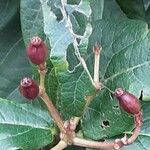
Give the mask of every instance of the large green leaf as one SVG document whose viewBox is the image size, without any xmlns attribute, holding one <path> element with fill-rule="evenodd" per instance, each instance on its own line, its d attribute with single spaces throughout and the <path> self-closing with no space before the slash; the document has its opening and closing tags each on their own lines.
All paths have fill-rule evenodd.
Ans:
<svg viewBox="0 0 150 150">
<path fill-rule="evenodd" d="M 146 20 L 150 28 L 150 5 L 149 5 L 146 11 Z"/>
<path fill-rule="evenodd" d="M 42 9 L 41 5 L 40 0 L 31 0 L 33 1 L 27 0 L 21 0 L 21 10 L 20 12 L 21 16 L 21 20 L 23 36 L 25 43 L 26 45 L 32 37 L 36 35 L 41 36 L 39 37 L 45 38 L 45 35 L 43 29 L 43 16 Z"/>
<path fill-rule="evenodd" d="M 19 6 L 20 2 L 17 0 L 1 0 L 0 3 L 0 19 L 1 17 L 0 26 L 0 30 L 4 28 L 7 23 L 11 20 L 18 11 Z"/>
<path fill-rule="evenodd" d="M 120 6 L 123 11 L 127 16 L 128 18 L 135 19 L 145 20 L 145 11 L 144 4 L 143 0 L 131 0 L 133 1 L 128 0 L 124 1 L 125 0 L 116 0 L 117 2 Z"/>
<path fill-rule="evenodd" d="M 64 66 L 66 63 L 66 51 L 68 47 L 68 45 L 72 43 L 73 41 L 73 39 L 72 34 L 71 34 L 67 25 L 67 18 L 63 18 L 61 21 L 57 19 L 58 17 L 53 8 L 53 5 L 58 6 L 55 8 L 59 9 L 58 8 L 62 7 L 61 4 L 60 0 L 57 1 L 52 4 L 51 1 L 49 1 L 41 0 L 42 9 L 44 18 L 44 31 L 47 37 L 49 38 L 50 44 L 52 47 L 50 56 L 55 66 L 59 63 Z M 73 27 L 73 31 L 77 34 L 83 35 L 85 30 L 86 26 L 87 19 L 86 19 L 85 15 L 78 11 L 80 10 L 79 7 L 75 6 L 73 7 L 68 4 L 66 7 L 68 13 L 70 17 Z M 86 6 L 90 4 L 88 3 L 84 3 L 86 4 L 82 6 Z M 85 14 L 88 16 L 86 12 Z M 57 64 L 54 63 L 57 62 Z"/>
<path fill-rule="evenodd" d="M 104 83 L 108 87 L 112 90 L 115 90 L 115 88 L 121 87 L 133 93 L 139 98 L 141 90 L 148 91 L 150 90 L 149 86 L 150 82 L 149 78 L 150 72 L 150 59 L 149 55 L 150 45 L 150 35 L 147 24 L 143 22 L 139 21 L 135 21 L 127 20 L 115 22 L 115 21 L 102 20 L 95 23 L 94 27 L 93 32 L 90 38 L 89 43 L 88 53 L 92 53 L 91 49 L 95 42 L 97 42 L 101 44 L 103 48 L 101 55 L 100 68 L 100 72 L 101 78 Z M 88 110 L 84 116 L 82 125 L 85 136 L 90 137 L 88 138 L 98 139 L 106 137 L 110 137 L 121 133 L 127 131 L 131 130 L 132 126 L 132 120 L 129 116 L 119 109 L 117 101 L 114 101 L 112 97 L 108 91 L 105 89 L 99 93 L 90 106 Z M 93 59 L 92 57 L 88 59 L 89 69 L 93 63 Z M 109 120 L 109 126 L 103 127 L 104 122 Z"/>
<path fill-rule="evenodd" d="M 19 21 L 20 21 L 18 15 L 13 18 L 13 20 L 1 31 L 0 32 L 0 56 L 0 71 L 1 69 L 0 76 L 0 96 L 4 98 L 5 97 L 9 96 L 10 94 L 14 92 L 14 91 L 18 86 L 19 82 L 22 77 L 30 75 L 29 73 L 30 69 L 29 64 L 26 57 L 24 43 L 23 43 Z"/>
<path fill-rule="evenodd" d="M 92 23 L 98 20 L 103 19 L 122 19 L 126 18 L 125 14 L 123 12 L 120 8 L 118 4 L 117 4 L 115 0 L 92 0 L 90 3 L 92 11 Z"/>
<path fill-rule="evenodd" d="M 60 100 L 60 104 L 61 109 L 65 115 L 65 116 L 69 115 L 70 116 L 74 115 L 79 116 L 82 114 L 84 107 L 85 103 L 85 99 L 84 97 L 90 94 L 89 92 L 93 91 L 93 86 L 92 86 L 86 73 L 85 73 L 79 68 L 75 68 L 78 64 L 79 63 L 75 55 L 74 49 L 73 48 L 70 44 L 74 41 L 67 25 L 67 21 L 65 17 L 60 21 L 58 21 L 57 17 L 58 17 L 53 10 L 53 5 L 51 3 L 47 3 L 47 1 L 41 0 L 42 7 L 44 18 L 44 31 L 50 41 L 50 43 L 52 47 L 50 56 L 56 70 L 56 74 L 58 78 L 59 86 L 59 90 L 58 97 Z M 70 16 L 73 27 L 73 29 L 76 34 L 83 35 L 86 30 L 86 33 L 88 28 L 86 26 L 89 15 L 87 12 L 83 13 L 80 13 L 85 10 L 86 10 L 85 7 L 82 11 L 78 8 L 82 8 L 79 3 L 79 6 L 80 7 L 75 7 L 68 5 L 66 7 L 67 11 Z M 75 72 L 68 72 L 68 63 L 70 63 L 71 69 Z M 85 0 L 84 6 L 88 5 L 89 7 L 89 2 Z M 61 7 L 61 3 L 59 3 L 60 1 L 54 2 L 59 4 L 57 8 Z M 87 83 L 87 85 L 89 85 L 87 89 L 85 88 Z M 72 107 L 74 107 L 74 111 L 69 111 L 72 110 Z M 66 58 L 66 54 L 67 52 L 68 56 Z M 67 49 L 69 45 L 70 46 L 68 50 Z M 84 42 L 84 46 L 86 47 L 85 44 Z M 73 10 L 69 9 L 72 8 Z"/>
<path fill-rule="evenodd" d="M 66 117 L 68 115 L 69 117 L 74 116 L 80 116 L 84 113 L 83 112 L 86 102 L 86 96 L 90 96 L 94 91 L 95 93 L 95 89 L 91 83 L 91 82 L 86 72 L 80 67 L 77 67 L 73 73 L 62 73 L 59 78 L 60 86 L 59 92 L 60 94 L 61 106 L 61 110 Z"/>
<path fill-rule="evenodd" d="M 69 44 L 73 41 L 70 33 L 67 26 L 66 25 L 66 19 L 64 19 L 60 22 L 57 21 L 57 17 L 55 15 L 53 11 L 49 11 L 51 10 L 51 8 L 48 4 L 47 1 L 41 0 L 42 7 L 44 18 L 44 31 L 47 36 L 48 36 L 50 43 L 51 47 L 52 45 L 51 54 L 51 58 L 57 61 L 58 59 L 58 61 L 62 59 L 63 62 L 65 62 L 66 56 L 66 50 Z"/>
<path fill-rule="evenodd" d="M 53 142 L 54 135 L 56 132 L 54 127 L 53 126 L 51 118 L 49 116 L 48 112 L 41 109 L 33 105 L 29 104 L 18 104 L 8 100 L 0 98 L 0 145 L 0 149 L 14 149 L 12 150 L 20 149 L 27 150 L 36 149 L 44 146 L 48 144 Z"/>
</svg>

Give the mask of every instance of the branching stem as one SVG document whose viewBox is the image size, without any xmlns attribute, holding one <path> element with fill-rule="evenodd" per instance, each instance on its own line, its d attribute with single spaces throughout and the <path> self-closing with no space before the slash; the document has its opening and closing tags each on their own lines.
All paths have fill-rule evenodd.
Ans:
<svg viewBox="0 0 150 150">
<path fill-rule="evenodd" d="M 73 145 L 84 147 L 88 148 L 92 148 L 107 149 L 112 150 L 114 145 L 114 143 L 99 142 L 90 140 L 83 139 L 76 137 L 73 139 Z"/>
<path fill-rule="evenodd" d="M 48 96 L 45 90 L 45 83 L 44 85 L 45 81 L 46 69 L 46 64 L 41 64 L 43 65 L 39 65 L 40 81 L 40 91 L 39 95 L 43 101 L 46 105 L 52 117 L 60 130 L 60 131 L 64 133 L 65 132 L 63 124 L 63 120 L 61 118 L 59 113 L 53 104 L 51 100 Z"/>
</svg>

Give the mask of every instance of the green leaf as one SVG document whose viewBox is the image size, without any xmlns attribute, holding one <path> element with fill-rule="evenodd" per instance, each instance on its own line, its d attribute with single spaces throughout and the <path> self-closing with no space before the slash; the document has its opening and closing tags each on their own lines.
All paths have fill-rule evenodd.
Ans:
<svg viewBox="0 0 150 150">
<path fill-rule="evenodd" d="M 91 13 L 90 2 L 90 0 L 81 0 L 81 2 L 76 10 L 79 12 L 80 12 L 88 17 L 90 17 Z"/>
<path fill-rule="evenodd" d="M 150 28 L 150 4 L 146 11 L 146 20 Z"/>
<path fill-rule="evenodd" d="M 65 62 L 66 52 L 66 50 L 68 46 L 72 41 L 72 37 L 67 27 L 66 26 L 66 20 L 64 19 L 60 22 L 58 22 L 56 17 L 54 13 L 51 10 L 50 12 L 51 8 L 52 7 L 48 6 L 47 1 L 41 0 L 42 9 L 44 17 L 44 31 L 47 36 L 48 36 L 50 43 L 51 47 L 52 45 L 51 54 L 51 58 L 57 61 L 58 59 L 58 61 L 62 59 L 63 59 L 63 62 Z"/>
<path fill-rule="evenodd" d="M 40 0 L 31 0 L 33 1 L 27 0 L 21 0 L 21 7 L 20 5 L 21 9 L 20 11 L 21 17 L 21 21 L 23 36 L 26 46 L 27 44 L 32 37 L 36 35 L 40 36 L 41 38 L 45 39 L 45 35 L 43 29 L 43 16 L 42 9 L 41 5 Z"/>
<path fill-rule="evenodd" d="M 145 20 L 145 10 L 143 0 L 131 0 L 133 1 L 128 0 L 124 1 L 125 0 L 116 0 L 117 2 L 120 6 L 123 11 L 127 16 L 129 18 L 134 19 Z"/>
<path fill-rule="evenodd" d="M 68 70 L 70 71 L 74 71 L 74 70 L 79 64 L 80 63 L 78 58 L 77 57 L 75 53 L 75 48 L 74 50 L 73 44 L 72 44 L 68 46 L 67 50 L 67 54 Z M 90 35 L 92 32 L 92 28 L 90 24 L 87 24 L 86 27 L 84 35 L 84 37 L 80 43 L 79 48 L 81 56 L 85 59 L 86 59 L 87 53 L 88 39 Z M 80 17 L 81 19 L 81 16 Z"/>
<path fill-rule="evenodd" d="M 55 70 L 52 63 L 51 63 L 50 59 L 48 59 L 46 65 L 47 70 L 45 78 L 45 88 L 48 95 L 52 100 L 54 103 L 57 103 L 57 97 L 58 83 L 56 75 Z M 32 66 L 32 70 L 33 78 L 39 83 L 40 81 L 40 77 L 38 69 L 38 67 L 34 65 Z"/>
<path fill-rule="evenodd" d="M 80 116 L 83 112 L 85 104 L 85 96 L 90 95 L 89 93 L 93 90 L 93 86 L 92 86 L 88 76 L 79 68 L 76 68 L 79 62 L 74 54 L 74 49 L 70 44 L 73 42 L 72 34 L 71 34 L 67 25 L 67 21 L 65 17 L 60 21 L 61 20 L 58 21 L 57 17 L 58 17 L 53 10 L 53 5 L 51 3 L 47 3 L 47 1 L 45 1 L 41 0 L 41 3 L 44 16 L 44 31 L 45 33 L 48 37 L 50 41 L 50 45 L 52 46 L 50 57 L 51 58 L 55 68 L 56 74 L 57 78 L 58 76 L 59 88 L 58 97 L 60 102 L 58 104 L 62 111 L 64 116 L 68 116 L 70 117 L 72 115 L 76 116 Z M 87 31 L 87 19 L 86 14 L 87 16 L 89 15 L 85 12 L 86 15 L 82 14 L 84 13 L 79 12 L 79 6 L 77 10 L 73 6 L 67 5 L 66 9 L 70 16 L 73 27 L 74 32 L 80 35 L 83 35 L 85 31 L 86 33 Z M 72 62 L 69 66 L 73 71 L 72 73 L 68 72 L 68 64 L 68 63 Z M 83 50 L 85 45 L 85 42 L 83 46 L 81 43 L 82 50 L 85 52 L 87 50 Z M 57 8 L 61 7 L 61 2 L 57 7 Z M 82 4 L 84 5 L 89 5 L 87 0 L 87 3 Z M 86 83 L 89 87 L 86 90 Z M 69 50 L 67 49 L 69 45 L 70 45 Z M 60 1 L 55 2 L 59 4 Z M 67 52 L 68 56 L 66 56 L 66 50 Z M 73 10 L 69 9 L 73 7 Z M 74 107 L 74 110 L 72 110 L 72 107 Z M 70 87 L 69 89 L 67 88 Z M 71 112 L 70 110 L 71 107 Z"/>
<path fill-rule="evenodd" d="M 147 24 L 141 21 L 123 20 L 125 21 L 114 21 L 102 20 L 96 22 L 91 36 L 89 42 L 88 54 L 91 54 L 92 47 L 96 42 L 100 43 L 103 49 L 101 54 L 100 69 L 101 81 L 103 81 L 107 87 L 114 91 L 116 88 L 121 87 L 130 92 L 134 94 L 139 98 L 141 90 L 145 91 L 149 91 L 150 79 L 149 81 L 150 69 L 150 59 L 149 55 L 150 45 L 150 35 Z M 110 94 L 107 89 L 103 89 L 97 96 L 93 101 L 93 102 L 88 109 L 83 118 L 83 124 L 82 124 L 84 135 L 95 140 L 107 137 L 111 137 L 132 129 L 133 119 L 124 112 L 118 108 L 118 104 L 116 100 L 113 100 L 113 98 Z M 91 73 L 92 71 L 91 64 L 93 64 L 93 57 L 91 56 L 88 61 L 89 66 L 87 67 L 91 68 Z M 103 121 L 109 121 L 109 125 L 104 126 L 105 122 Z"/>
<path fill-rule="evenodd" d="M 3 29 L 7 24 L 15 15 L 18 11 L 19 10 L 19 6 L 20 2 L 17 0 L 1 0 L 0 3 L 0 13 L 1 11 L 0 16 L 1 19 L 0 24 L 0 29 Z"/>
<path fill-rule="evenodd" d="M 0 76 L 0 93 L 1 97 L 5 98 L 12 94 L 17 87 L 18 87 L 20 80 L 22 77 L 30 75 L 30 69 L 29 64 L 26 57 L 24 44 L 22 38 L 20 26 L 19 21 L 20 21 L 18 15 L 16 15 L 11 21 L 11 22 L 4 27 L 3 30 L 0 31 L 0 55 L 0 71 L 1 69 Z"/>
<path fill-rule="evenodd" d="M 86 72 L 80 67 L 77 67 L 73 73 L 64 73 L 60 74 L 60 77 L 58 77 L 60 85 L 59 92 L 60 95 L 59 96 L 61 103 L 61 110 L 66 117 L 68 115 L 69 117 L 74 116 L 81 116 L 83 113 L 86 102 L 86 97 L 91 95 L 94 91 L 95 93 L 95 89 L 91 83 L 91 82 Z"/>
<path fill-rule="evenodd" d="M 51 98 L 54 103 L 57 103 L 58 99 L 57 96 L 58 84 L 58 80 L 56 76 L 55 69 L 53 68 L 50 69 L 49 68 L 46 74 L 46 78 L 45 83 L 46 91 Z M 47 67 L 49 65 L 48 63 Z"/>
<path fill-rule="evenodd" d="M 50 44 L 52 47 L 50 56 L 52 60 L 54 65 L 57 69 L 59 72 L 59 69 L 64 68 L 64 70 L 66 70 L 68 65 L 66 61 L 66 51 L 68 47 L 73 41 L 73 39 L 72 34 L 71 34 L 67 25 L 67 20 L 68 19 L 64 18 L 60 21 L 61 20 L 57 20 L 57 16 L 58 17 L 53 10 L 53 5 L 47 1 L 41 0 L 42 10 L 43 10 L 44 22 L 44 31 L 48 38 L 49 38 Z M 71 9 L 68 9 L 68 13 L 70 16 L 71 21 L 72 21 L 74 33 L 82 35 L 84 34 L 87 22 L 86 16 L 80 12 L 79 13 L 76 9 L 69 5 L 68 4 L 66 8 L 73 8 L 73 10 L 69 11 Z M 60 4 L 56 7 L 59 8 L 61 7 L 61 2 L 59 1 L 55 2 Z M 86 5 L 87 7 L 88 3 L 87 2 L 84 6 Z M 64 67 L 59 67 L 60 65 Z"/>
<path fill-rule="evenodd" d="M 48 112 L 41 109 L 33 105 L 31 104 L 33 103 L 27 104 L 18 104 L 8 100 L 0 98 L 0 145 L 0 149 L 22 149 L 27 150 L 36 149 L 46 145 L 53 142 L 54 134 L 55 136 L 56 132 L 51 119 L 49 116 Z"/>
<path fill-rule="evenodd" d="M 148 0 L 143 0 L 144 5 L 145 9 L 146 11 L 149 6 L 150 2 L 149 0 Z"/>
<path fill-rule="evenodd" d="M 98 20 L 105 19 L 114 19 L 119 20 L 117 19 L 122 19 L 126 18 L 125 14 L 122 11 L 119 6 L 116 2 L 115 0 L 92 0 L 90 3 L 90 4 L 92 11 L 92 23 L 93 23 Z"/>
<path fill-rule="evenodd" d="M 76 5 L 80 3 L 82 1 L 80 0 L 67 0 L 67 4 Z"/>
<path fill-rule="evenodd" d="M 91 1 L 90 5 L 92 10 L 92 15 L 91 13 L 92 19 L 93 23 L 94 22 L 98 20 L 102 19 L 103 15 L 104 7 L 104 0 L 98 1 L 100 0 L 93 0 L 95 1 Z"/>
</svg>

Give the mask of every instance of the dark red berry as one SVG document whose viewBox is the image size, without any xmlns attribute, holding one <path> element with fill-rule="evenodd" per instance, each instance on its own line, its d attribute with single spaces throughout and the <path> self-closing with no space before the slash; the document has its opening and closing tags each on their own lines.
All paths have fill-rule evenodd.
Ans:
<svg viewBox="0 0 150 150">
<path fill-rule="evenodd" d="M 22 95 L 26 98 L 30 100 L 32 100 L 36 98 L 38 96 L 39 92 L 39 86 L 30 78 L 28 77 L 26 77 L 22 79 L 20 83 L 19 90 L 21 94 Z"/>
<path fill-rule="evenodd" d="M 33 64 L 39 65 L 45 62 L 48 54 L 48 49 L 46 45 L 42 40 L 40 37 L 36 36 L 37 37 L 33 37 L 30 42 L 27 49 L 27 54 L 30 60 Z"/>
<path fill-rule="evenodd" d="M 116 89 L 114 94 L 119 101 L 120 106 L 128 113 L 133 114 L 138 114 L 140 112 L 141 108 L 139 101 L 134 95 L 130 93 L 125 91 L 121 88 L 117 88 L 119 89 Z"/>
</svg>

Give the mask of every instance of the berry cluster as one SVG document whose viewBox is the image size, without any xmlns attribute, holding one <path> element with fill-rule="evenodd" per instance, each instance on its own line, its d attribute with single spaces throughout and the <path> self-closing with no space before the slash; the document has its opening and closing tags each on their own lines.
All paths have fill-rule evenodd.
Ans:
<svg viewBox="0 0 150 150">
<path fill-rule="evenodd" d="M 142 124 L 142 119 L 141 106 L 137 98 L 132 94 L 123 90 L 122 88 L 117 88 L 114 93 L 113 91 L 112 93 L 118 100 L 120 105 L 123 109 L 125 111 L 128 113 L 133 115 L 135 119 L 135 129 L 132 136 L 128 139 L 125 135 L 125 137 L 121 139 L 116 139 L 114 143 L 106 143 L 90 141 L 87 141 L 83 139 L 80 139 L 75 136 L 75 132 L 76 124 L 74 124 L 74 121 L 67 121 L 67 125 L 66 127 L 66 122 L 62 122 L 64 121 L 61 118 L 59 113 L 53 104 L 48 96 L 45 91 L 44 82 L 46 70 L 46 66 L 45 65 L 48 54 L 48 49 L 46 45 L 42 40 L 41 38 L 36 36 L 37 37 L 33 37 L 28 45 L 27 50 L 27 55 L 29 59 L 33 64 L 38 65 L 39 69 L 40 77 L 40 85 L 39 85 L 34 81 L 31 78 L 27 77 L 23 78 L 20 83 L 19 88 L 20 93 L 26 98 L 30 100 L 32 100 L 39 96 L 40 96 L 47 106 L 48 109 L 55 122 L 59 128 L 61 132 L 60 135 L 62 141 L 66 143 L 66 145 L 71 144 L 93 148 L 106 148 L 110 147 L 114 149 L 120 149 L 125 145 L 132 144 L 130 143 L 134 142 L 138 135 L 140 131 Z M 99 50 L 98 46 L 93 50 L 95 50 L 94 52 L 97 58 L 99 58 L 100 53 Z M 96 62 L 98 59 L 95 59 L 95 64 L 95 68 L 100 68 L 96 66 L 98 63 Z M 96 78 L 100 78 L 98 77 L 97 76 L 94 81 L 97 81 Z M 94 73 L 97 74 L 97 72 Z"/>
<path fill-rule="evenodd" d="M 46 45 L 42 40 L 40 37 L 36 36 L 34 37 L 33 37 L 28 45 L 27 50 L 27 55 L 29 59 L 33 64 L 38 65 L 40 66 L 44 64 L 47 58 L 48 54 L 48 49 Z M 39 92 L 39 87 L 36 82 L 31 79 L 32 78 L 26 77 L 22 79 L 20 83 L 19 90 L 22 95 L 26 98 L 30 100 L 32 100 L 36 98 L 38 96 Z"/>
</svg>

